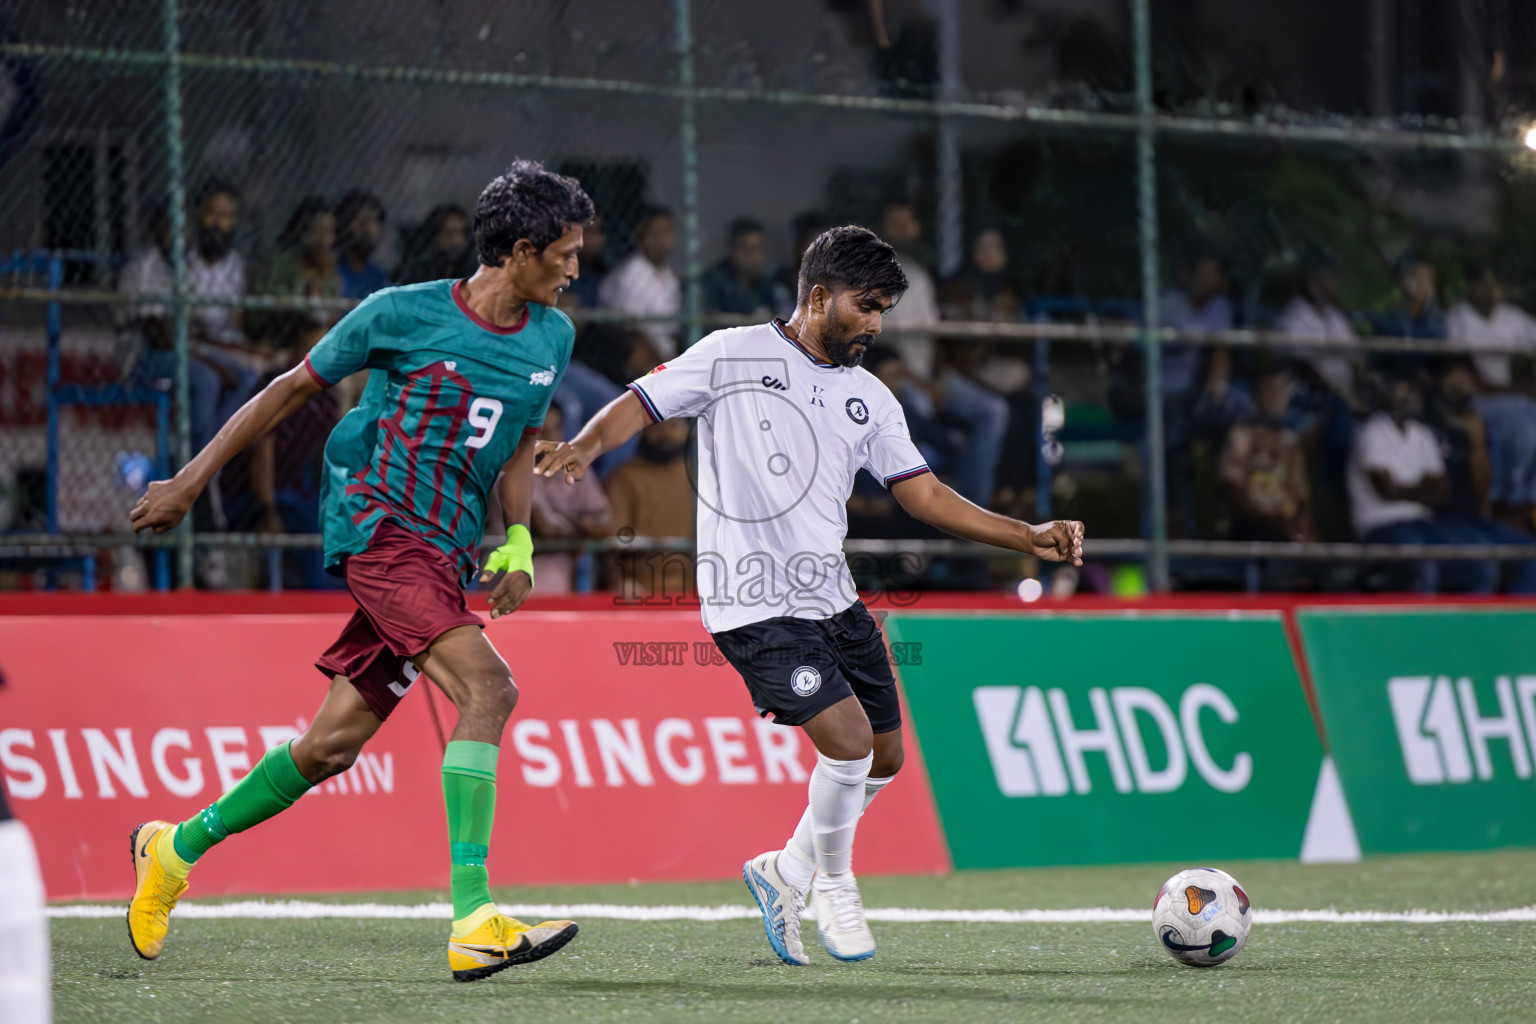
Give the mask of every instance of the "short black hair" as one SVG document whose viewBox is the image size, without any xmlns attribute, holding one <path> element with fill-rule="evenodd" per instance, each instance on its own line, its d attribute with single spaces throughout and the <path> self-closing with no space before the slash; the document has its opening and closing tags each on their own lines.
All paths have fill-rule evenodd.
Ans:
<svg viewBox="0 0 1536 1024">
<path fill-rule="evenodd" d="M 387 220 L 387 211 L 381 200 L 370 192 L 360 189 L 351 189 L 337 203 L 335 209 L 339 233 L 344 233 L 351 222 L 361 210 L 371 207 L 375 210 L 381 223 Z"/>
<path fill-rule="evenodd" d="M 758 233 L 765 233 L 765 226 L 760 220 L 746 215 L 735 219 L 729 226 L 729 238 L 734 241 L 744 234 Z"/>
<path fill-rule="evenodd" d="M 818 285 L 834 291 L 841 287 L 865 294 L 876 291 L 884 291 L 894 302 L 908 289 L 908 281 L 897 259 L 895 249 L 867 228 L 843 225 L 823 232 L 808 247 L 802 257 L 798 280 L 797 305 L 806 303 L 813 288 Z"/>
<path fill-rule="evenodd" d="M 226 195 L 238 204 L 242 197 L 237 187 L 227 180 L 216 176 L 210 176 L 202 181 L 192 198 L 191 209 L 199 209 L 207 199 L 215 195 Z"/>
<path fill-rule="evenodd" d="M 576 179 L 547 171 L 536 161 L 518 159 L 513 162 L 505 173 L 490 181 L 477 200 L 473 229 L 478 258 L 482 265 L 495 267 L 511 256 L 518 241 L 526 238 L 540 253 L 573 226 L 585 226 L 595 216 L 593 203 Z"/>
<path fill-rule="evenodd" d="M 278 247 L 283 248 L 292 248 L 298 246 L 305 231 L 312 220 L 318 216 L 335 212 L 323 197 L 312 195 L 301 199 L 295 207 L 278 239 Z"/>
<path fill-rule="evenodd" d="M 674 219 L 671 209 L 663 205 L 651 204 L 643 207 L 635 221 L 632 234 L 637 239 L 652 221 L 659 218 Z"/>
</svg>

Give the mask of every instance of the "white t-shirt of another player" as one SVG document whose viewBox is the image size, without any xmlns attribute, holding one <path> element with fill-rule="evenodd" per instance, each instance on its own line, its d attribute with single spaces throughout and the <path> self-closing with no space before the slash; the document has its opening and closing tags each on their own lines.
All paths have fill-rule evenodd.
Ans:
<svg viewBox="0 0 1536 1024">
<path fill-rule="evenodd" d="M 866 469 L 886 486 L 929 471 L 910 438 L 902 408 L 887 388 L 870 371 L 819 362 L 775 323 L 717 331 L 629 386 L 654 420 L 697 416 L 697 585 L 705 629 L 718 632 L 777 617 L 826 619 L 850 607 L 858 595 L 842 549 L 847 530 L 846 505 L 858 470 Z"/>
<path fill-rule="evenodd" d="M 1445 468 L 1439 441 L 1424 423 L 1412 420 L 1405 421 L 1401 429 L 1391 416 L 1383 412 L 1374 415 L 1358 432 L 1348 470 L 1348 482 L 1352 515 L 1357 534 L 1362 538 L 1371 530 L 1400 522 L 1429 518 L 1432 510 L 1424 504 L 1411 501 L 1390 501 L 1381 497 L 1369 477 L 1369 471 L 1382 470 L 1399 486 L 1414 486 L 1428 477 L 1445 475 Z"/>
</svg>

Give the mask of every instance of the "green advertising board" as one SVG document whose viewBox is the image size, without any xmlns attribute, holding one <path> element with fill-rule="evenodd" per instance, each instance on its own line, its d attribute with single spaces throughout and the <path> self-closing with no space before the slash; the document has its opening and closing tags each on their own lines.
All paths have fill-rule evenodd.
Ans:
<svg viewBox="0 0 1536 1024">
<path fill-rule="evenodd" d="M 1363 853 L 1480 849 L 1536 844 L 1536 787 L 1532 760 L 1536 750 L 1536 611 L 1483 609 L 1337 609 L 1302 610 L 1297 617 L 1326 731 Z"/>
<path fill-rule="evenodd" d="M 995 616 L 892 613 L 885 625 L 893 643 L 902 643 L 899 671 L 956 868 L 1180 860 L 1197 863 L 1224 858 L 1299 856 L 1322 763 L 1322 751 L 1278 614 L 1042 614 Z"/>
</svg>

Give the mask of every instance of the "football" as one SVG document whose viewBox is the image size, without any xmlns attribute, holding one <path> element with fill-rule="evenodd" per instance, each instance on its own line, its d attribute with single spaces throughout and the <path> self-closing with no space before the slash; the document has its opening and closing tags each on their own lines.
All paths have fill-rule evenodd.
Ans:
<svg viewBox="0 0 1536 1024">
<path fill-rule="evenodd" d="M 1244 890 L 1232 876 L 1215 868 L 1202 867 L 1183 870 L 1164 883 L 1154 902 L 1153 929 L 1159 943 L 1176 961 L 1189 966 L 1206 967 L 1219 965 L 1235 956 L 1244 945 L 1252 920 L 1250 902 Z"/>
</svg>

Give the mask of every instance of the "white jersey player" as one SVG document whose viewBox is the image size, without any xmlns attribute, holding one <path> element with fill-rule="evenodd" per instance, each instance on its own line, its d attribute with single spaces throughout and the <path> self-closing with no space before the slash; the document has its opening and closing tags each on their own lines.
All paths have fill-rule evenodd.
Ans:
<svg viewBox="0 0 1536 1024">
<path fill-rule="evenodd" d="M 819 937 L 828 954 L 845 961 L 866 960 L 876 952 L 850 863 L 856 823 L 871 801 L 903 764 L 899 703 L 880 628 L 860 601 L 843 553 L 847 502 L 858 470 L 867 469 L 916 518 L 958 536 L 1054 560 L 1081 564 L 1082 524 L 1063 520 L 1035 527 L 981 509 L 934 478 L 910 437 L 900 405 L 886 387 L 858 363 L 880 333 L 882 318 L 908 287 L 892 248 L 866 229 L 844 226 L 821 234 L 803 254 L 796 309 L 789 321 L 718 331 L 632 384 L 568 442 L 539 442 L 535 472 L 575 481 L 601 454 L 613 450 L 650 423 L 675 417 L 698 418 L 697 586 L 705 628 L 744 680 L 759 714 L 805 730 L 818 752 L 806 810 L 787 845 L 745 862 L 743 876 L 761 908 L 767 939 L 788 964 L 807 964 L 799 924 L 807 896 L 816 904 Z"/>
</svg>

